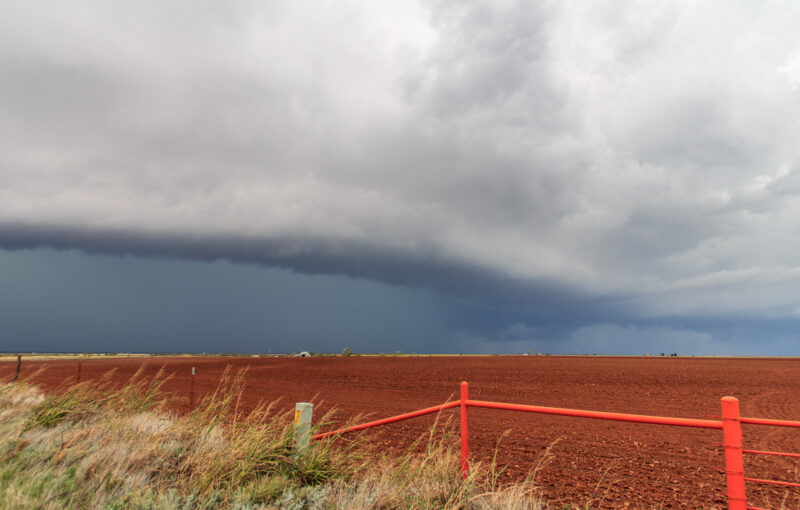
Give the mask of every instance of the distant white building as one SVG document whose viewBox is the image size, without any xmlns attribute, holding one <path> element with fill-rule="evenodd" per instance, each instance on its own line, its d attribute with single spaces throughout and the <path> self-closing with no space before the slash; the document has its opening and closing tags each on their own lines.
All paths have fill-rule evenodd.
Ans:
<svg viewBox="0 0 800 510">
<path fill-rule="evenodd" d="M 301 357 L 309 357 L 311 356 L 309 352 L 307 351 L 302 351 L 297 354 L 294 356 Z"/>
</svg>

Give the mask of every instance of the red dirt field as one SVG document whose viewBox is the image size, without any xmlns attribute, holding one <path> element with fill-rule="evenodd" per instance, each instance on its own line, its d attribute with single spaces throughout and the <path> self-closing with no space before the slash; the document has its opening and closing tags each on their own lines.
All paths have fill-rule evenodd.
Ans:
<svg viewBox="0 0 800 510">
<path fill-rule="evenodd" d="M 298 401 L 323 402 L 315 410 L 315 417 L 335 406 L 342 420 L 360 413 L 373 420 L 458 399 L 459 381 L 470 382 L 470 399 L 560 407 L 691 418 L 719 417 L 721 396 L 738 396 L 743 416 L 800 420 L 800 401 L 795 398 L 800 366 L 799 359 L 638 358 L 533 356 L 363 357 L 286 358 L 176 357 L 85 359 L 81 380 L 95 379 L 115 367 L 122 382 L 144 364 L 148 378 L 164 367 L 173 377 L 163 388 L 171 393 L 175 409 L 188 408 L 191 366 L 197 366 L 196 398 L 213 390 L 226 366 L 247 371 L 244 405 L 251 408 L 260 400 L 278 400 L 288 408 Z M 470 408 L 470 443 L 472 460 L 489 462 L 504 431 L 511 430 L 499 444 L 498 461 L 509 466 L 502 476 L 504 481 L 519 480 L 537 466 L 536 478 L 551 509 L 562 509 L 567 502 L 574 508 L 726 508 L 722 431 L 638 424 Z M 38 361 L 23 358 L 21 375 L 52 391 L 75 382 L 77 360 Z M 745 425 L 744 444 L 747 449 L 800 452 L 800 430 Z M 366 431 L 361 437 L 384 447 L 404 446 L 424 432 L 434 419 L 423 417 Z M 800 459 L 747 455 L 745 468 L 748 477 L 798 481 Z M 800 490 L 747 483 L 748 505 L 766 508 L 800 508 Z M 13 373 L 15 362 L 1 362 L 0 379 L 8 380 Z M 553 459 L 539 467 L 542 452 L 550 445 Z M 33 379 L 31 375 L 44 364 L 48 368 Z M 457 410 L 443 412 L 457 418 Z"/>
</svg>

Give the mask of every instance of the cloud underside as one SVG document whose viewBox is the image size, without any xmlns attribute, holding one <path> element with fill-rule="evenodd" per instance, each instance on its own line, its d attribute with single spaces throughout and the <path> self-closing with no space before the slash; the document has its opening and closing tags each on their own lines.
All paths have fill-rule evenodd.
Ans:
<svg viewBox="0 0 800 510">
<path fill-rule="evenodd" d="M 570 306 L 637 317 L 748 314 L 759 317 L 791 317 L 797 314 L 800 276 L 795 218 L 800 217 L 800 51 L 796 5 L 635 4 L 594 6 L 565 2 L 550 5 L 456 3 L 317 6 L 247 3 L 221 7 L 194 3 L 138 6 L 133 10 L 100 2 L 76 8 L 3 7 L 0 35 L 0 248 L 50 246 L 100 252 L 279 265 L 306 272 L 347 274 L 402 285 L 423 286 L 474 299 L 552 310 Z"/>
</svg>

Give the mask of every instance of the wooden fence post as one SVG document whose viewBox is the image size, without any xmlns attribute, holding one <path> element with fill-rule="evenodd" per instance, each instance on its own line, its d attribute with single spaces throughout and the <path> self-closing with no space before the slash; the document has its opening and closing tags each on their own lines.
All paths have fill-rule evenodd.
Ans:
<svg viewBox="0 0 800 510">
<path fill-rule="evenodd" d="M 746 497 L 744 473 L 742 443 L 742 433 L 740 419 L 738 398 L 730 397 L 723 397 L 721 401 L 723 432 L 723 442 L 725 458 L 725 467 L 727 486 L 728 510 L 746 510 L 747 506 Z"/>
<path fill-rule="evenodd" d="M 195 376 L 195 368 L 193 365 L 191 372 L 190 396 L 189 403 L 190 408 L 193 407 L 194 402 L 194 398 Z"/>
<path fill-rule="evenodd" d="M 19 376 L 21 365 L 21 360 L 22 356 L 18 354 L 17 356 L 17 360 L 16 371 L 12 382 L 16 382 Z"/>
</svg>

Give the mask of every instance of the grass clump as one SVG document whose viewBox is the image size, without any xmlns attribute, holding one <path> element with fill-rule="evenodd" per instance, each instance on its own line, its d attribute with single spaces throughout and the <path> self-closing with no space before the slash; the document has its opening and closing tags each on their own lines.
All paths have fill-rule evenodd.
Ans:
<svg viewBox="0 0 800 510">
<path fill-rule="evenodd" d="M 102 410 L 110 410 L 118 414 L 130 416 L 151 411 L 165 404 L 165 396 L 159 391 L 167 379 L 161 370 L 149 383 L 142 380 L 143 372 L 141 368 L 131 378 L 128 383 L 120 389 L 112 390 L 111 380 L 115 371 L 108 372 L 100 381 L 73 385 L 62 392 L 50 395 L 32 409 L 23 428 L 23 432 L 36 428 L 53 428 L 63 422 L 74 424 L 95 416 Z"/>
<path fill-rule="evenodd" d="M 398 508 L 431 509 L 538 508 L 536 488 L 531 480 L 502 490 L 496 484 L 497 465 L 474 465 L 468 479 L 462 480 L 452 427 L 436 425 L 404 454 L 390 454 L 372 449 L 366 435 L 351 435 L 312 442 L 302 453 L 292 449 L 292 414 L 266 402 L 247 412 L 239 411 L 244 378 L 226 373 L 215 392 L 203 399 L 194 411 L 181 417 L 166 410 L 168 395 L 162 392 L 163 374 L 147 382 L 139 372 L 121 389 L 112 388 L 110 376 L 95 383 L 83 383 L 46 397 L 35 387 L 22 383 L 0 385 L 0 508 L 215 509 L 307 509 Z"/>
<path fill-rule="evenodd" d="M 34 407 L 23 428 L 23 432 L 36 428 L 52 428 L 65 421 L 72 423 L 76 422 L 96 412 L 97 408 L 96 402 L 86 398 L 79 389 L 73 388 L 62 394 L 49 396 L 40 404 Z"/>
</svg>

